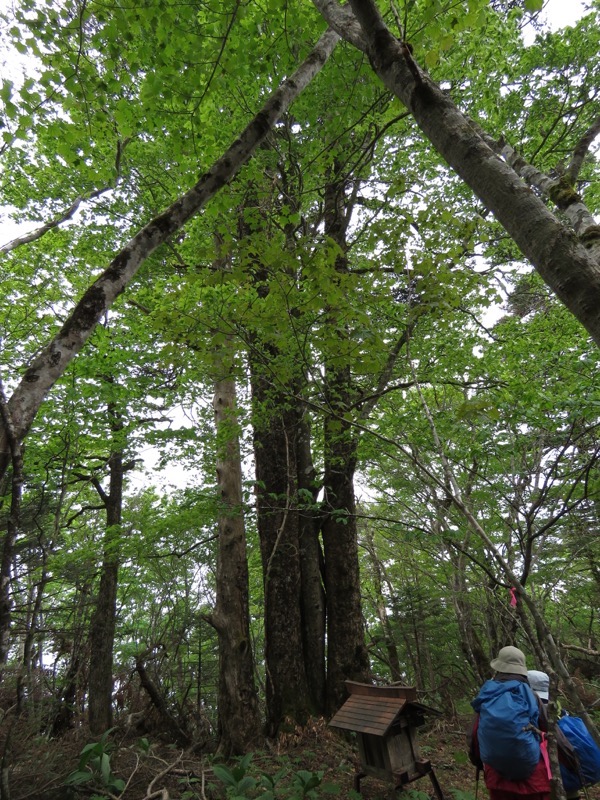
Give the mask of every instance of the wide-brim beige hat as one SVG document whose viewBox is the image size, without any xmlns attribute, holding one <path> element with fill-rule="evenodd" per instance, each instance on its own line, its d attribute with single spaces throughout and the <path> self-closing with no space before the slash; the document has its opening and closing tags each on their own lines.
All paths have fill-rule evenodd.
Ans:
<svg viewBox="0 0 600 800">
<path fill-rule="evenodd" d="M 527 676 L 527 671 L 525 655 L 521 650 L 513 646 L 505 646 L 499 652 L 497 658 L 491 661 L 490 665 L 494 671 L 499 672 Z"/>
</svg>

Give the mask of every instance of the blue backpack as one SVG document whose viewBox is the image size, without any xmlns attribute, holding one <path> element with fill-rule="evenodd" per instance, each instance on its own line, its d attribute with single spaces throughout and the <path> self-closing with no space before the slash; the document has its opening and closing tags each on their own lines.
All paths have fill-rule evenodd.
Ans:
<svg viewBox="0 0 600 800">
<path fill-rule="evenodd" d="M 533 728 L 538 729 L 539 709 L 537 700 L 528 684 L 515 680 L 502 682 L 489 679 L 482 687 L 478 696 L 472 702 L 473 709 L 479 714 L 477 735 L 481 761 L 491 766 L 505 778 L 514 781 L 524 780 L 532 774 L 540 759 L 540 738 Z"/>
<path fill-rule="evenodd" d="M 568 769 L 561 764 L 560 768 L 563 785 L 567 791 L 577 790 L 585 786 L 591 785 L 600 782 L 600 749 L 594 740 L 581 719 L 573 716 L 565 715 L 558 720 L 558 725 L 575 750 L 579 760 L 579 774 Z"/>
</svg>

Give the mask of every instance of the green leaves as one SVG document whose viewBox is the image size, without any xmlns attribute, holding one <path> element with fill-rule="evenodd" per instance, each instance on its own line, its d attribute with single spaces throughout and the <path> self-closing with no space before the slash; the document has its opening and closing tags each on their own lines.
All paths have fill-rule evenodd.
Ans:
<svg viewBox="0 0 600 800">
<path fill-rule="evenodd" d="M 224 783 L 227 788 L 227 797 L 231 800 L 243 800 L 247 797 L 246 792 L 253 790 L 257 784 L 257 780 L 253 777 L 247 774 L 248 769 L 252 760 L 253 754 L 249 753 L 238 760 L 237 765 L 230 768 L 219 764 L 213 764 L 212 768 L 216 777 Z"/>
<path fill-rule="evenodd" d="M 339 795 L 340 787 L 335 784 L 323 782 L 324 771 L 313 772 L 301 769 L 294 771 L 285 766 L 272 775 L 264 772 L 259 772 L 257 778 L 248 773 L 252 766 L 253 753 L 249 753 L 238 760 L 236 765 L 230 767 L 220 764 L 213 764 L 212 769 L 214 774 L 226 787 L 228 800 L 247 800 L 258 795 L 265 800 L 315 800 L 320 797 Z"/>
<path fill-rule="evenodd" d="M 479 36 L 482 29 L 493 23 L 488 12 L 488 4 L 482 0 L 469 0 L 457 8 L 457 4 L 447 4 L 434 0 L 427 0 L 420 14 L 414 12 L 407 15 L 409 23 L 406 39 L 424 53 L 423 59 L 428 69 L 434 69 L 447 53 L 456 47 L 462 47 L 467 36 Z M 410 32 L 411 20 L 417 29 L 415 35 Z"/>
<path fill-rule="evenodd" d="M 212 486 L 215 451 L 210 394 L 213 377 L 227 372 L 241 383 L 244 462 L 250 463 L 248 359 L 257 358 L 282 415 L 299 405 L 312 429 L 312 455 L 318 473 L 323 467 L 323 421 L 331 412 L 331 383 L 323 365 L 347 378 L 345 405 L 327 428 L 333 440 L 360 435 L 360 467 L 382 520 L 378 543 L 392 577 L 384 606 L 397 610 L 396 630 L 414 664 L 428 662 L 444 687 L 467 680 L 463 665 L 434 641 L 436 627 L 457 636 L 452 597 L 441 602 L 439 587 L 463 575 L 475 597 L 478 632 L 493 629 L 482 609 L 493 606 L 493 567 L 485 576 L 476 569 L 491 555 L 472 540 L 447 491 L 442 460 L 414 383 L 418 380 L 447 458 L 478 517 L 517 563 L 534 553 L 532 576 L 549 593 L 572 556 L 584 550 L 575 530 L 585 527 L 598 493 L 593 432 L 597 423 L 597 360 L 582 337 L 534 282 L 516 285 L 523 268 L 520 254 L 416 132 L 413 123 L 378 84 L 366 60 L 341 46 L 313 86 L 280 122 L 258 155 L 209 207 L 154 254 L 49 398 L 27 444 L 27 500 L 51 497 L 55 503 L 38 524 L 52 545 L 29 544 L 46 559 L 53 591 L 41 609 L 51 632 L 73 625 L 61 609 L 94 592 L 102 531 L 89 483 L 103 479 L 109 445 L 126 445 L 128 458 L 156 457 L 144 480 L 158 484 L 160 467 L 169 465 L 205 489 L 181 493 L 128 490 L 122 527 L 110 530 L 108 554 L 122 556 L 116 663 L 126 666 L 141 642 L 168 642 L 178 666 L 169 675 L 172 697 L 188 697 L 200 651 L 216 664 L 214 634 L 204 634 L 206 653 L 195 647 L 200 623 L 193 609 L 211 595 L 215 560 L 213 529 L 219 506 Z M 243 128 L 268 90 L 295 66 L 324 25 L 308 2 L 254 4 L 215 0 L 193 5 L 149 0 L 143 6 L 29 2 L 5 29 L 32 69 L 23 81 L 5 78 L 1 84 L 3 200 L 34 227 L 59 218 L 77 197 L 84 197 L 78 213 L 2 261 L 2 374 L 13 381 L 98 273 L 136 230 L 190 187 Z M 508 4 L 476 0 L 410 0 L 400 4 L 405 37 L 448 94 L 495 136 L 505 135 L 547 170 L 569 155 L 593 121 L 599 53 L 596 17 L 522 47 L 523 8 L 535 14 L 541 3 Z M 320 773 L 286 774 L 286 786 L 243 763 L 215 766 L 215 773 L 233 797 L 265 789 L 265 796 L 315 797 L 328 791 Z M 96 741 L 86 748 L 70 784 L 121 785 L 111 772 L 110 748 Z M 346 202 L 347 248 L 324 236 L 324 199 L 334 168 L 339 172 L 338 202 Z M 592 590 L 581 580 L 576 607 L 560 623 L 568 639 L 587 629 Z M 581 189 L 598 210 L 597 159 L 586 159 Z M 111 402 L 121 409 L 124 428 L 110 437 L 98 411 Z M 564 507 L 565 497 L 580 505 L 550 526 L 552 536 L 535 537 Z M 253 565 L 251 606 L 263 602 L 259 566 Z M 311 485 L 297 497 L 303 512 L 318 512 Z M 253 420 L 260 425 L 274 412 L 266 400 Z M 374 602 L 368 615 L 371 631 L 381 625 Z M 455 542 L 474 562 L 458 565 Z M 351 524 L 344 508 L 333 510 L 337 522 Z M 496 323 L 486 315 L 490 304 L 505 319 Z M 411 641 L 412 629 L 430 634 Z M 280 506 L 288 497 L 271 492 Z"/>
<path fill-rule="evenodd" d="M 126 785 L 123 779 L 115 777 L 111 770 L 110 754 L 114 748 L 108 740 L 111 733 L 114 729 L 110 729 L 103 734 L 99 741 L 89 743 L 82 749 L 79 762 L 78 769 L 71 773 L 65 780 L 65 786 L 79 786 L 91 784 L 91 788 L 99 788 L 113 792 L 120 793 L 124 790 Z"/>
</svg>

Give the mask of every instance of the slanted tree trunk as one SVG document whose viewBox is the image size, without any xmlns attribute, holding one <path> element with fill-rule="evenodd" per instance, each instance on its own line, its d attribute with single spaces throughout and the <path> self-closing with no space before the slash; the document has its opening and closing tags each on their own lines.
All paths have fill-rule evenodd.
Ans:
<svg viewBox="0 0 600 800">
<path fill-rule="evenodd" d="M 135 661 L 135 668 L 139 676 L 141 686 L 146 692 L 152 704 L 157 711 L 160 717 L 161 723 L 173 741 L 183 748 L 189 747 L 191 741 L 191 737 L 185 726 L 181 724 L 171 713 L 165 698 L 148 673 L 146 666 L 146 660 L 152 653 L 153 648 L 150 648 L 142 653 L 137 655 Z"/>
<path fill-rule="evenodd" d="M 83 295 L 58 333 L 30 364 L 23 378 L 7 403 L 8 412 L 12 421 L 14 437 L 3 413 L 0 428 L 0 479 L 11 464 L 11 435 L 19 444 L 27 434 L 44 399 L 54 384 L 63 374 L 71 361 L 83 347 L 101 318 L 133 279 L 146 259 L 197 213 L 224 186 L 230 181 L 264 141 L 275 124 L 299 95 L 319 72 L 333 51 L 339 40 L 339 35 L 327 29 L 304 61 L 292 75 L 288 76 L 268 98 L 264 105 L 236 140 L 191 189 L 180 197 L 165 211 L 140 230 L 126 245 L 107 268 Z"/>
<path fill-rule="evenodd" d="M 496 155 L 479 131 L 461 112 L 451 99 L 420 69 L 408 45 L 398 40 L 387 28 L 374 0 L 350 0 L 350 7 L 340 5 L 334 0 L 312 0 L 327 21 L 342 37 L 367 54 L 374 70 L 386 86 L 410 111 L 421 131 L 450 166 L 494 215 L 549 287 L 586 329 L 596 343 L 600 346 L 600 266 L 594 256 L 600 236 L 600 226 L 589 226 L 581 238 L 548 209 L 538 193 L 531 190 L 512 167 Z M 575 204 L 581 199 L 571 189 L 567 202 Z"/>
</svg>

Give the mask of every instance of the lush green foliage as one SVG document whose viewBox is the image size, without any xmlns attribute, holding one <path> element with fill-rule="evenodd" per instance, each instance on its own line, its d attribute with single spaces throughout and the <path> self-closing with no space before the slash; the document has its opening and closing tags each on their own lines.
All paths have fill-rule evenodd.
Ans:
<svg viewBox="0 0 600 800">
<path fill-rule="evenodd" d="M 237 178 L 148 261 L 49 395 L 26 439 L 22 519 L 10 564 L 12 627 L 8 676 L 17 684 L 25 675 L 38 708 L 51 709 L 75 671 L 82 708 L 89 657 L 86 635 L 106 553 L 118 555 L 119 577 L 114 672 L 126 713 L 142 706 L 134 665 L 141 656 L 176 718 L 216 720 L 217 636 L 208 622 L 216 597 L 216 525 L 221 509 L 214 482 L 216 445 L 210 400 L 215 380 L 232 375 L 238 383 L 250 574 L 250 611 L 258 682 L 263 682 L 263 582 L 255 520 L 251 425 L 273 418 L 272 402 L 251 408 L 248 363 L 261 363 L 270 391 L 284 410 L 300 405 L 310 425 L 315 484 L 293 499 L 307 516 L 321 509 L 325 427 L 341 436 L 349 425 L 358 443 L 362 593 L 373 671 L 379 679 L 407 680 L 447 708 L 468 694 L 480 676 L 463 643 L 486 654 L 520 633 L 498 553 L 532 594 L 570 664 L 587 681 L 585 652 L 598 652 L 597 611 L 600 597 L 598 353 L 575 321 L 538 281 L 502 229 L 423 140 L 409 116 L 391 100 L 364 58 L 343 44 Z M 0 378 L 7 395 L 92 281 L 135 232 L 197 180 L 247 124 L 269 91 L 303 59 L 325 26 L 311 3 L 300 0 L 117 3 L 21 1 L 6 26 L 6 42 L 25 57 L 25 76 L 4 77 L 0 90 L 2 129 L 0 201 L 13 219 L 49 230 L 2 257 Z M 599 43 L 598 4 L 572 28 L 549 32 L 532 18 L 541 2 L 403 0 L 389 20 L 452 98 L 496 138 L 503 136 L 544 172 L 563 169 L 597 115 Z M 247 762 L 213 769 L 232 797 L 316 797 L 326 793 L 318 775 L 295 772 L 279 794 L 278 777 L 249 775 Z M 107 530 L 101 499 L 115 450 L 128 466 L 122 523 Z M 71 783 L 95 781 L 118 792 L 104 740 L 87 747 Z M 347 218 L 347 252 L 324 233 L 326 193 L 336 180 Z M 577 187 L 593 214 L 600 204 L 597 157 L 584 161 Z M 329 394 L 324 366 L 348 377 L 348 401 L 341 414 Z M 477 535 L 457 498 L 477 520 L 492 544 Z M 8 522 L 10 485 L 4 484 L 2 520 Z M 538 25 L 538 37 L 526 47 L 522 32 Z"/>
</svg>

